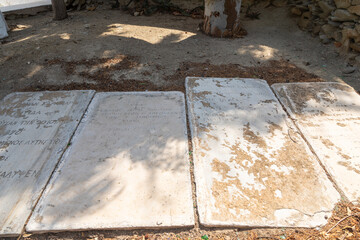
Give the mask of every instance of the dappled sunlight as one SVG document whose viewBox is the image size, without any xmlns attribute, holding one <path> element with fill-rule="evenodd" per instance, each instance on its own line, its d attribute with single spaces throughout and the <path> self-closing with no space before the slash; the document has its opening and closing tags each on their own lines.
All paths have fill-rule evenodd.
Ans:
<svg viewBox="0 0 360 240">
<path fill-rule="evenodd" d="M 43 66 L 37 65 L 35 66 L 34 66 L 32 70 L 26 75 L 26 78 L 30 78 L 34 76 L 40 71 L 43 69 Z"/>
<path fill-rule="evenodd" d="M 190 32 L 186 32 L 179 30 L 173 29 L 169 29 L 158 27 L 142 26 L 123 24 L 112 24 L 108 26 L 107 31 L 100 34 L 100 37 L 113 36 L 117 36 L 121 37 L 132 38 L 144 41 L 151 44 L 158 44 L 162 42 L 166 39 L 172 36 L 176 36 L 176 38 L 172 39 L 170 43 L 178 43 L 187 39 L 197 34 L 196 33 Z M 143 33 L 144 31 L 152 34 L 150 35 L 144 35 Z"/>
<path fill-rule="evenodd" d="M 22 24 L 19 24 L 15 25 L 12 29 L 11 27 L 11 31 L 16 32 L 31 28 L 32 28 L 32 25 Z"/>
<path fill-rule="evenodd" d="M 9 43 L 6 44 L 11 45 L 18 43 L 21 43 L 26 41 L 33 40 L 41 35 L 37 34 L 35 35 L 33 35 L 27 36 L 23 38 L 9 42 Z"/>
<path fill-rule="evenodd" d="M 249 53 L 254 57 L 258 59 L 267 60 L 273 59 L 276 58 L 276 54 L 280 51 L 279 50 L 268 46 L 262 45 L 253 46 L 255 45 L 249 45 L 248 47 L 244 46 L 236 51 L 238 52 L 236 53 L 243 55 L 249 54 Z"/>
<path fill-rule="evenodd" d="M 34 215 L 28 226 L 34 230 L 52 230 L 97 228 L 101 221 L 101 228 L 124 228 L 134 226 L 169 226 L 181 224 L 187 216 L 192 216 L 192 205 L 188 153 L 183 96 L 178 93 L 98 93 L 93 100 L 73 139 L 72 143 L 65 153 L 63 160 L 42 198 Z M 114 219 L 114 213 L 119 214 Z"/>
<path fill-rule="evenodd" d="M 59 34 L 59 37 L 64 40 L 69 40 L 71 37 L 71 35 L 67 33 L 61 33 L 63 34 Z"/>
</svg>

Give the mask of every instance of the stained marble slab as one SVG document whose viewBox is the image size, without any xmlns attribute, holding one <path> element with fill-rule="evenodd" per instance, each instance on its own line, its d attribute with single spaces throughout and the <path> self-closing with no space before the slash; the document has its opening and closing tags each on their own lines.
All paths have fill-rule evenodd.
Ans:
<svg viewBox="0 0 360 240">
<path fill-rule="evenodd" d="M 322 83 L 306 83 L 274 84 L 272 87 L 288 112 L 295 121 L 297 125 L 327 170 L 348 199 L 355 202 L 360 202 L 360 100 L 360 96 L 354 89 L 345 84 L 326 82 Z"/>
<path fill-rule="evenodd" d="M 177 92 L 154 92 L 118 93 L 97 93 L 94 98 L 84 119 L 74 137 L 73 141 L 33 214 L 26 228 L 28 232 L 66 231 L 93 229 L 116 229 L 186 227 L 194 225 L 194 217 L 192 197 L 184 94 Z"/>
<path fill-rule="evenodd" d="M 194 168 L 197 196 L 197 202 L 200 224 L 210 227 L 223 226 L 250 227 L 313 227 L 325 224 L 340 196 L 315 157 L 310 150 L 293 123 L 287 115 L 268 85 L 264 80 L 253 79 L 211 78 L 187 78 L 186 85 L 190 124 L 193 146 Z"/>
<path fill-rule="evenodd" d="M 0 236 L 12 236 L 20 234 L 30 214 L 61 156 L 68 144 L 78 124 L 94 94 L 94 91 L 60 91 L 56 92 L 37 92 L 15 93 L 6 96 L 0 103 Z"/>
</svg>

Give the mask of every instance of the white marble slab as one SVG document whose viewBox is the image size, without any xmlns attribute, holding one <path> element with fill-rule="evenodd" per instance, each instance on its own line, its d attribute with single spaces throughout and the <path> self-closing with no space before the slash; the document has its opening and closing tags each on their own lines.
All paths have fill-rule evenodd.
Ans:
<svg viewBox="0 0 360 240">
<path fill-rule="evenodd" d="M 313 227 L 325 224 L 335 204 L 340 197 L 318 162 L 305 143 L 284 111 L 266 82 L 262 80 L 248 79 L 194 78 L 187 78 L 187 99 L 194 152 L 194 163 L 198 210 L 201 224 L 209 227 L 218 226 L 287 227 Z"/>
<path fill-rule="evenodd" d="M 60 166 L 56 172 L 33 214 L 27 226 L 27 231 L 32 232 L 95 229 L 118 229 L 180 227 L 194 225 L 194 219 L 188 151 L 188 144 L 184 98 L 183 94 L 179 92 L 141 92 L 139 93 L 97 93 L 94 98 L 84 119 L 74 137 L 73 143 L 65 154 Z"/>
<path fill-rule="evenodd" d="M 272 86 L 281 101 L 292 117 L 296 119 L 296 123 L 306 138 L 325 167 L 343 192 L 350 201 L 360 201 L 360 96 L 356 93 L 354 89 L 347 85 L 338 83 L 295 83 L 293 84 L 275 84 Z"/>
<path fill-rule="evenodd" d="M 0 102 L 0 236 L 10 236 L 20 234 L 34 206 L 67 145 L 87 107 L 94 93 L 93 91 L 61 91 L 55 92 L 15 93 L 9 95 Z"/>
</svg>

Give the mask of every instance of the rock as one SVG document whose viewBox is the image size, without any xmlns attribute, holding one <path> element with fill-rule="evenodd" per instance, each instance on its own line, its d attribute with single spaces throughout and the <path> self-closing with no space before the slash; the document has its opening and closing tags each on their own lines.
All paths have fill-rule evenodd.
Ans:
<svg viewBox="0 0 360 240">
<path fill-rule="evenodd" d="M 322 15 L 327 17 L 334 9 L 335 11 L 335 7 L 330 5 L 326 2 L 325 1 L 321 1 L 317 4 L 319 4 L 319 6 L 323 12 L 324 15 Z"/>
<path fill-rule="evenodd" d="M 356 43 L 350 43 L 349 45 L 351 49 L 357 52 L 360 52 L 360 44 Z"/>
<path fill-rule="evenodd" d="M 313 27 L 312 32 L 313 34 L 318 35 L 321 29 L 321 25 L 317 25 Z"/>
<path fill-rule="evenodd" d="M 302 11 L 298 8 L 297 7 L 293 7 L 292 9 L 291 7 L 291 13 L 294 15 L 301 16 L 302 15 Z"/>
<path fill-rule="evenodd" d="M 341 29 L 346 28 L 354 28 L 355 27 L 355 23 L 353 22 L 343 22 L 340 26 Z"/>
<path fill-rule="evenodd" d="M 302 11 L 307 11 L 310 9 L 305 5 L 296 5 L 296 7 L 300 9 Z"/>
<path fill-rule="evenodd" d="M 335 31 L 333 36 L 336 41 L 339 42 L 342 40 L 342 34 L 341 30 L 336 30 L 338 31 Z"/>
<path fill-rule="evenodd" d="M 309 4 L 308 6 L 310 11 L 312 14 L 312 15 L 316 16 L 320 14 L 321 11 L 320 10 L 317 6 L 318 5 L 313 4 Z"/>
<path fill-rule="evenodd" d="M 133 16 L 134 15 L 135 16 L 139 16 L 140 14 L 140 12 L 134 12 Z"/>
<path fill-rule="evenodd" d="M 343 74 L 350 74 L 354 72 L 355 72 L 356 68 L 352 66 L 348 66 L 342 69 L 342 71 Z"/>
<path fill-rule="evenodd" d="M 303 30 L 307 28 L 311 22 L 310 20 L 311 16 L 311 12 L 308 11 L 308 12 L 303 13 L 298 23 L 298 25 L 302 30 L 303 28 Z"/>
<path fill-rule="evenodd" d="M 351 39 L 359 38 L 359 35 L 357 31 L 355 30 L 357 29 L 349 28 L 344 28 L 342 31 L 342 41 L 346 41 L 345 40 L 350 38 Z"/>
<path fill-rule="evenodd" d="M 360 0 L 352 0 L 352 3 L 350 4 L 355 5 L 360 5 Z"/>
<path fill-rule="evenodd" d="M 329 24 L 326 24 L 321 27 L 321 31 L 329 38 L 334 38 L 333 35 L 334 37 L 334 33 L 337 29 L 338 28 Z"/>
<path fill-rule="evenodd" d="M 360 5 L 356 5 L 358 6 L 352 6 L 348 8 L 348 11 L 351 13 L 353 13 L 359 16 L 360 16 Z"/>
<path fill-rule="evenodd" d="M 355 58 L 355 62 L 359 67 L 360 65 L 360 55 Z"/>
<path fill-rule="evenodd" d="M 351 0 L 334 0 L 335 4 L 336 4 L 337 8 L 349 8 L 347 7 L 351 6 Z"/>
<path fill-rule="evenodd" d="M 355 15 L 344 9 L 338 9 L 334 11 L 333 16 L 331 19 L 333 21 L 341 21 L 339 22 L 348 21 L 353 21 L 358 19 L 359 18 Z"/>
<path fill-rule="evenodd" d="M 336 22 L 329 20 L 328 19 L 327 24 L 333 25 L 332 26 L 338 27 L 342 24 L 340 22 Z"/>
<path fill-rule="evenodd" d="M 324 34 L 320 34 L 319 37 L 321 42 L 325 44 L 328 44 L 332 41 Z"/>
<path fill-rule="evenodd" d="M 287 0 L 273 0 L 272 3 L 273 6 L 278 7 L 283 7 L 287 5 Z"/>
<path fill-rule="evenodd" d="M 355 30 L 360 34 L 360 24 L 356 24 L 355 26 Z"/>
<path fill-rule="evenodd" d="M 355 60 L 355 58 L 359 55 L 357 53 L 353 52 L 350 53 L 346 56 L 348 61 L 350 61 L 353 60 L 351 61 Z"/>
</svg>

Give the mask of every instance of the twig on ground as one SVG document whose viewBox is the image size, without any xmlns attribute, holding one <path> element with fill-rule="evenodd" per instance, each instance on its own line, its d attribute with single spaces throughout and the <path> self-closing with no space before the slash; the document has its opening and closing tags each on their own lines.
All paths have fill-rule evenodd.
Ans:
<svg viewBox="0 0 360 240">
<path fill-rule="evenodd" d="M 345 217 L 340 220 L 332 227 L 324 234 L 326 235 L 333 229 L 342 222 L 348 218 L 355 216 L 360 216 L 360 213 L 354 213 L 356 214 L 352 214 Z"/>
</svg>

